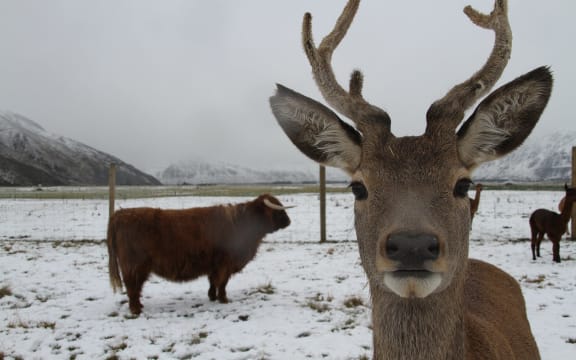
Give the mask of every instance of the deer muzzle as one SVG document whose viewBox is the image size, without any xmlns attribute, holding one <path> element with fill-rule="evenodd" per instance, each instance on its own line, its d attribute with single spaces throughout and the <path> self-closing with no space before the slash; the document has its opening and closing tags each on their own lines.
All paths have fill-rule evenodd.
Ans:
<svg viewBox="0 0 576 360">
<path fill-rule="evenodd" d="M 438 259 L 440 251 L 438 238 L 432 234 L 415 234 L 408 232 L 392 233 L 387 239 L 385 245 L 385 255 L 391 260 L 397 262 L 398 271 L 426 271 L 426 263 Z"/>
<path fill-rule="evenodd" d="M 434 270 L 435 268 L 434 263 L 440 258 L 440 243 L 436 235 L 428 233 L 398 232 L 389 235 L 381 245 L 379 257 L 386 259 L 380 263 L 387 263 L 386 267 L 379 269 L 384 272 L 384 284 L 387 288 L 401 297 L 410 298 L 416 297 L 421 298 L 426 297 L 439 287 L 442 281 L 442 274 Z"/>
</svg>

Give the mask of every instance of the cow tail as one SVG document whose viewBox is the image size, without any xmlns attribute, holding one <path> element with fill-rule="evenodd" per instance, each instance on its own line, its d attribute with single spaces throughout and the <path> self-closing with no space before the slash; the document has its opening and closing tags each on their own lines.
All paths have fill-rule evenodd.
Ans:
<svg viewBox="0 0 576 360">
<path fill-rule="evenodd" d="M 122 282 L 119 271 L 116 250 L 116 234 L 115 223 L 112 216 L 109 221 L 107 233 L 107 243 L 109 259 L 109 272 L 110 282 L 113 292 L 122 291 Z"/>
</svg>

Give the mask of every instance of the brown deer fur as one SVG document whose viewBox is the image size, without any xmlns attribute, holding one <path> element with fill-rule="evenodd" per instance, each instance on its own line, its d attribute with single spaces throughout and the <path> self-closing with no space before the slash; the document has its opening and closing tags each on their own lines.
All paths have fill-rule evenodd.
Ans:
<svg viewBox="0 0 576 360">
<path fill-rule="evenodd" d="M 566 198 L 564 196 L 560 201 L 558 205 L 558 211 L 561 213 L 563 210 Z M 565 232 L 568 236 L 570 234 L 569 227 L 569 223 L 568 221 Z"/>
<path fill-rule="evenodd" d="M 390 130 L 391 120 L 387 112 L 367 102 L 362 95 L 363 75 L 357 70 L 353 71 L 347 91 L 337 81 L 331 63 L 334 50 L 343 39 L 359 7 L 359 0 L 349 0 L 332 31 L 316 46 L 312 37 L 312 15 L 304 15 L 302 35 L 303 44 L 316 84 L 325 100 L 334 110 L 352 120 L 354 127 L 340 119 L 336 113 L 324 105 L 281 85 L 270 99 L 271 109 L 279 124 L 296 147 L 314 161 L 342 169 L 349 174 L 355 199 L 355 226 L 362 266 L 367 276 L 372 300 L 373 342 L 374 359 L 444 360 L 449 359 L 495 359 L 516 360 L 539 359 L 539 353 L 526 315 L 523 295 L 516 280 L 501 270 L 484 262 L 467 258 L 471 212 L 467 193 L 473 170 L 480 164 L 503 156 L 517 148 L 531 132 L 547 104 L 552 89 L 552 77 L 548 68 L 540 67 L 504 85 L 487 96 L 457 131 L 466 111 L 489 92 L 500 77 L 510 57 L 512 36 L 507 17 L 507 0 L 496 0 L 494 10 L 486 16 L 468 6 L 464 11 L 474 24 L 494 31 L 495 39 L 492 51 L 483 67 L 431 105 L 426 115 L 426 132 L 420 136 L 395 137 Z"/>
<path fill-rule="evenodd" d="M 284 210 L 272 209 L 263 200 L 282 206 L 277 199 L 269 195 L 262 195 L 252 201 L 235 205 L 226 205 L 178 210 L 167 210 L 151 208 L 132 208 L 116 211 L 109 221 L 108 232 L 109 271 L 111 285 L 114 291 L 122 289 L 122 281 L 126 288 L 131 312 L 138 315 L 143 307 L 140 301 L 141 289 L 151 273 L 171 281 L 181 282 L 195 279 L 203 275 L 208 275 L 210 286 L 208 297 L 213 301 L 217 299 L 223 303 L 228 302 L 225 289 L 231 275 L 240 271 L 254 257 L 261 242 L 265 235 L 286 227 L 290 224 L 290 219 Z"/>
<path fill-rule="evenodd" d="M 576 189 L 565 186 L 566 194 L 564 198 L 564 203 L 560 214 L 546 209 L 537 209 L 530 216 L 529 221 L 531 232 L 531 247 L 533 260 L 540 256 L 540 246 L 544 235 L 547 235 L 553 246 L 553 261 L 557 262 L 561 262 L 559 251 L 560 241 L 562 236 L 566 231 L 568 223 L 571 218 L 573 204 L 576 199 Z"/>
</svg>

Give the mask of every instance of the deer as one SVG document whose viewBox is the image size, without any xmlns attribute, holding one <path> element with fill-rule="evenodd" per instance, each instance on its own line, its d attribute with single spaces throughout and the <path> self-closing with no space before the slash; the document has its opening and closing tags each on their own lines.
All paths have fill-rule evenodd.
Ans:
<svg viewBox="0 0 576 360">
<path fill-rule="evenodd" d="M 561 213 L 563 211 L 565 203 L 566 197 L 563 197 L 558 204 L 558 211 Z M 566 226 L 565 233 L 566 235 L 570 235 L 569 225 L 569 221 Z"/>
<path fill-rule="evenodd" d="M 536 257 L 540 257 L 540 246 L 544 235 L 547 235 L 553 245 L 553 261 L 559 263 L 561 262 L 559 251 L 559 243 L 563 235 L 567 230 L 567 225 L 571 218 L 573 204 L 576 199 L 576 188 L 570 188 L 565 183 L 565 192 L 564 201 L 560 214 L 546 209 L 538 209 L 533 212 L 529 219 L 529 223 L 531 231 L 531 241 L 532 259 L 536 261 Z"/>
<path fill-rule="evenodd" d="M 353 70 L 347 90 L 338 83 L 331 62 L 333 53 L 346 34 L 359 7 L 360 0 L 348 0 L 334 27 L 316 47 L 312 34 L 312 14 L 305 13 L 302 26 L 302 43 L 316 84 L 329 107 L 278 83 L 275 92 L 269 99 L 271 110 L 277 122 L 292 143 L 306 156 L 321 165 L 342 169 L 350 178 L 350 187 L 354 197 L 354 223 L 361 265 L 367 277 L 372 307 L 373 359 L 382 359 L 540 359 L 539 352 L 528 321 L 525 302 L 519 283 L 508 273 L 486 262 L 469 258 L 470 204 L 467 196 L 473 170 L 479 165 L 506 155 L 523 143 L 543 113 L 552 91 L 553 77 L 549 66 L 540 66 L 489 93 L 502 74 L 511 54 L 512 34 L 508 19 L 507 0 L 496 0 L 491 14 L 484 14 L 467 5 L 463 11 L 476 26 L 494 31 L 494 45 L 484 65 L 468 79 L 455 86 L 427 109 L 425 130 L 422 135 L 397 137 L 391 132 L 391 119 L 387 112 L 365 100 L 362 93 L 364 78 L 360 70 Z M 459 128 L 466 111 L 481 98 L 481 103 Z M 352 123 L 342 120 L 337 113 L 349 119 Z"/>
<path fill-rule="evenodd" d="M 476 213 L 477 213 L 479 206 L 480 199 L 480 195 L 483 189 L 483 185 L 479 183 L 475 185 L 475 194 L 474 198 L 469 198 L 470 204 L 470 220 L 472 224 L 472 222 Z"/>
</svg>

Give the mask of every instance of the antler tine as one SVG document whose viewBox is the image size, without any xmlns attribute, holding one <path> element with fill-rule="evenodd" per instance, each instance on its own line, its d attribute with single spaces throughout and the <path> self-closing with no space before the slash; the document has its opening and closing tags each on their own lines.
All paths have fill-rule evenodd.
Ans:
<svg viewBox="0 0 576 360">
<path fill-rule="evenodd" d="M 378 119 L 390 129 L 390 121 L 387 113 L 383 110 L 366 102 L 362 95 L 363 77 L 360 71 L 356 70 L 352 73 L 348 93 L 344 90 L 336 80 L 331 64 L 332 54 L 345 36 L 351 24 L 359 6 L 360 0 L 349 0 L 333 29 L 321 42 L 318 48 L 314 45 L 312 33 L 312 17 L 310 13 L 306 13 L 303 20 L 302 39 L 304 49 L 312 69 L 315 81 L 325 100 L 338 112 L 353 120 L 359 128 L 369 120 Z"/>
<path fill-rule="evenodd" d="M 483 67 L 465 82 L 455 86 L 441 99 L 432 104 L 427 114 L 428 127 L 434 129 L 439 126 L 446 127 L 454 131 L 462 119 L 465 111 L 469 108 L 479 99 L 490 91 L 502 74 L 510 58 L 512 42 L 512 34 L 507 15 L 507 0 L 495 0 L 494 10 L 488 15 L 483 14 L 468 6 L 464 7 L 464 12 L 474 24 L 480 27 L 493 30 L 495 34 L 494 46 L 491 53 Z M 441 125 L 437 123 L 445 122 Z"/>
</svg>

